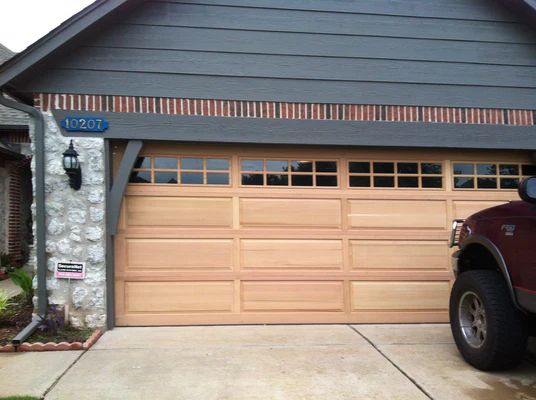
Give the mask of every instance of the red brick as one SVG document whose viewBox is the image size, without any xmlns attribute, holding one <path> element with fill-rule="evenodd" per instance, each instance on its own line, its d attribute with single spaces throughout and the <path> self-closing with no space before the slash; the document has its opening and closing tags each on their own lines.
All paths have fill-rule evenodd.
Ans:
<svg viewBox="0 0 536 400">
<path fill-rule="evenodd" d="M 74 342 L 70 344 L 69 347 L 70 350 L 82 350 L 83 348 L 83 344 L 80 342 Z"/>
</svg>

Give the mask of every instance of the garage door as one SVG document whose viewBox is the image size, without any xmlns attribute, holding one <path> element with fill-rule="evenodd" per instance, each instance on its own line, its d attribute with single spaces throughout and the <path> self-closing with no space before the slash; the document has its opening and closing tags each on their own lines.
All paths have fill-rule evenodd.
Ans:
<svg viewBox="0 0 536 400">
<path fill-rule="evenodd" d="M 294 148 L 181 146 L 168 144 L 145 145 L 131 177 L 123 203 L 115 245 L 116 325 L 241 324 L 270 323 L 427 322 L 447 321 L 448 297 L 452 278 L 448 242 L 451 219 L 465 217 L 475 211 L 516 198 L 515 185 L 522 175 L 530 172 L 522 155 L 470 154 L 418 151 L 355 150 Z M 114 158 L 116 168 L 121 158 L 121 145 Z"/>
</svg>

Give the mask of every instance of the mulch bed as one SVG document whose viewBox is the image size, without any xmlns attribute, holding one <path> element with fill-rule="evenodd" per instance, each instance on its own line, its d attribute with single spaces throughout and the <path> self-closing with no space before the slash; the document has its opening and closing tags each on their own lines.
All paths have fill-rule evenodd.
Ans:
<svg viewBox="0 0 536 400">
<path fill-rule="evenodd" d="M 17 295 L 10 300 L 11 304 L 3 317 L 0 317 L 0 346 L 11 344 L 11 340 L 27 326 L 32 321 L 33 305 L 28 302 L 22 295 Z M 53 342 L 55 343 L 66 342 L 70 343 L 75 342 L 80 342 L 84 343 L 92 334 L 94 330 L 78 330 L 71 327 L 64 327 L 55 332 L 48 330 L 41 331 L 39 328 L 25 341 L 29 343 L 43 342 L 41 343 Z"/>
</svg>

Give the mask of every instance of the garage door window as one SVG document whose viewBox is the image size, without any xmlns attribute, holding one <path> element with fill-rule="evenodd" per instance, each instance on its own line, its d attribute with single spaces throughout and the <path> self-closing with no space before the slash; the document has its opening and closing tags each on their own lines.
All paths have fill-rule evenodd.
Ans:
<svg viewBox="0 0 536 400">
<path fill-rule="evenodd" d="M 401 162 L 369 161 L 350 161 L 348 166 L 349 168 L 349 186 L 352 188 L 410 188 L 443 189 L 443 168 L 442 163 L 418 162 Z"/>
<path fill-rule="evenodd" d="M 225 158 L 180 157 L 151 157 L 145 156 L 138 158 L 130 178 L 130 183 L 151 184 L 168 184 L 191 185 L 230 185 L 230 160 Z"/>
<path fill-rule="evenodd" d="M 525 177 L 536 174 L 536 166 L 508 163 L 503 164 L 497 163 L 483 163 L 461 162 L 453 163 L 454 189 L 476 189 L 491 190 L 495 189 L 510 190 L 516 190 L 521 180 Z"/>
<path fill-rule="evenodd" d="M 338 187 L 338 161 L 301 160 L 277 159 L 241 159 L 241 184 L 244 186 L 269 186 L 292 187 Z"/>
</svg>

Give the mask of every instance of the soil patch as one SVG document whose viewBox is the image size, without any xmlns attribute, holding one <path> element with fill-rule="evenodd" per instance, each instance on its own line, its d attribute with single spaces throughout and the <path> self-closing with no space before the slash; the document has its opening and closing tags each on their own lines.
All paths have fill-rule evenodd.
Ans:
<svg viewBox="0 0 536 400">
<path fill-rule="evenodd" d="M 10 304 L 5 312 L 4 316 L 0 317 L 0 346 L 11 344 L 11 340 L 27 326 L 32 320 L 33 306 L 21 294 L 10 299 Z M 84 343 L 92 334 L 94 330 L 80 330 L 69 327 L 64 327 L 55 332 L 49 329 L 42 330 L 38 328 L 30 337 L 26 339 L 26 342 L 33 343 L 40 342 L 45 343 L 52 342 L 56 343 L 65 342 L 80 342 Z"/>
<path fill-rule="evenodd" d="M 29 303 L 21 294 L 10 299 L 10 303 L 3 317 L 0 317 L 0 346 L 2 345 L 11 344 L 11 340 L 32 321 L 33 304 Z"/>
</svg>

